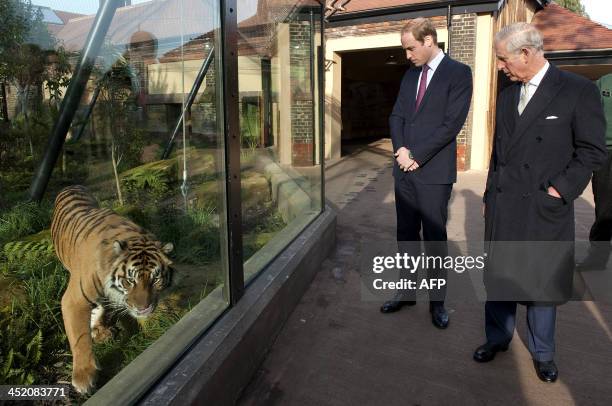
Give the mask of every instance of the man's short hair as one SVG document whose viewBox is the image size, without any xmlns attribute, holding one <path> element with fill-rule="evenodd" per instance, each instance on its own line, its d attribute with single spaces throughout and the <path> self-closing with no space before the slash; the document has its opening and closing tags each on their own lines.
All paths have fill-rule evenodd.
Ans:
<svg viewBox="0 0 612 406">
<path fill-rule="evenodd" d="M 520 22 L 522 23 L 516 23 L 503 27 L 495 36 L 495 43 L 505 42 L 507 51 L 511 53 L 516 53 L 525 48 L 530 48 L 538 52 L 543 52 L 543 38 L 540 32 L 531 24 Z"/>
<path fill-rule="evenodd" d="M 401 31 L 401 37 L 410 32 L 414 38 L 414 39 L 422 43 L 424 42 L 424 38 L 429 35 L 432 36 L 434 44 L 438 45 L 437 44 L 437 33 L 435 28 L 433 24 L 429 19 L 423 18 L 417 18 L 410 21 L 404 25 Z"/>
</svg>

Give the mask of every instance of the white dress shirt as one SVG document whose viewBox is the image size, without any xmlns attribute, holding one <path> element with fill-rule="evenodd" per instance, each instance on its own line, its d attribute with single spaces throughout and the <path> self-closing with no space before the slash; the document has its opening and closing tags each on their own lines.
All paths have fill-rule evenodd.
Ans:
<svg viewBox="0 0 612 406">
<path fill-rule="evenodd" d="M 429 67 L 426 86 L 430 86 L 429 85 L 433 76 L 435 72 L 445 55 L 443 51 L 441 49 L 436 56 L 429 62 L 427 64 Z M 415 95 L 415 99 L 417 98 L 419 85 L 420 83 L 422 72 L 419 75 L 417 85 L 417 89 Z"/>
<path fill-rule="evenodd" d="M 538 88 L 548 69 L 550 65 L 547 60 L 546 63 L 530 81 L 522 85 L 526 87 L 527 95 L 527 104 L 533 96 Z"/>
</svg>

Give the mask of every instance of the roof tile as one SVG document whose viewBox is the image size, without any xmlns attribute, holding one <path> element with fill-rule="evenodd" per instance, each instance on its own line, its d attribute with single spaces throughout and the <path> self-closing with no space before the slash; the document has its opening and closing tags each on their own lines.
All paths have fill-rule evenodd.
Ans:
<svg viewBox="0 0 612 406">
<path fill-rule="evenodd" d="M 536 13 L 532 21 L 533 24 L 540 30 L 544 37 L 544 47 L 545 51 L 571 51 L 612 48 L 612 30 L 566 9 L 552 2 L 545 8 Z"/>
</svg>

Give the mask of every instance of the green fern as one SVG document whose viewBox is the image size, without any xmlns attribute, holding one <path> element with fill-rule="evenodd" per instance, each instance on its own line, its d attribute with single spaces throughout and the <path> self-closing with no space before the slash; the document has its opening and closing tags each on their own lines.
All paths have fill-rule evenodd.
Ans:
<svg viewBox="0 0 612 406">
<path fill-rule="evenodd" d="M 49 239 L 44 241 L 37 242 L 31 241 L 17 241 L 6 243 L 3 248 L 4 254 L 9 262 L 13 261 L 26 259 L 26 257 L 33 258 L 46 256 L 53 253 L 53 245 Z"/>
<path fill-rule="evenodd" d="M 28 344 L 26 348 L 27 349 L 26 358 L 30 360 L 35 366 L 40 361 L 42 353 L 42 346 L 43 340 L 42 331 L 39 329 L 37 333 Z"/>
<path fill-rule="evenodd" d="M 176 159 L 171 159 L 152 162 L 129 170 L 121 174 L 121 181 L 125 190 L 132 200 L 142 198 L 144 196 L 149 195 L 155 199 L 160 199 L 167 195 L 168 192 L 177 178 L 176 173 Z"/>
<path fill-rule="evenodd" d="M 8 353 L 6 358 L 3 362 L 0 377 L 0 382 L 24 385 L 30 385 L 34 383 L 34 377 L 31 371 L 37 368 L 39 362 L 42 356 L 42 349 L 43 341 L 42 330 L 38 331 L 26 346 L 26 352 L 23 354 L 11 348 Z"/>
</svg>

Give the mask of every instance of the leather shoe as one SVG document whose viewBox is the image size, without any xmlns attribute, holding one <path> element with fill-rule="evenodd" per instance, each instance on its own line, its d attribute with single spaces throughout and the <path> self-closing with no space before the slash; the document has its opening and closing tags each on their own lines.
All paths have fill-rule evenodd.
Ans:
<svg viewBox="0 0 612 406">
<path fill-rule="evenodd" d="M 392 300 L 387 301 L 381 306 L 380 311 L 383 313 L 390 313 L 395 312 L 399 310 L 404 306 L 412 306 L 416 305 L 416 300 L 402 300 L 405 298 L 400 294 L 396 294 Z"/>
<path fill-rule="evenodd" d="M 483 345 L 477 348 L 473 355 L 473 359 L 478 362 L 482 363 L 492 361 L 495 357 L 496 353 L 500 351 L 505 352 L 508 348 L 508 344 L 503 345 L 499 344 L 494 344 L 488 342 Z"/>
<path fill-rule="evenodd" d="M 556 365 L 554 361 L 538 361 L 534 360 L 534 365 L 537 375 L 539 379 L 545 382 L 551 383 L 556 381 L 558 376 L 558 370 Z"/>
<path fill-rule="evenodd" d="M 434 326 L 440 329 L 447 329 L 449 322 L 449 316 L 447 312 L 443 306 L 436 306 L 431 308 L 430 309 L 431 315 L 431 319 Z"/>
</svg>

